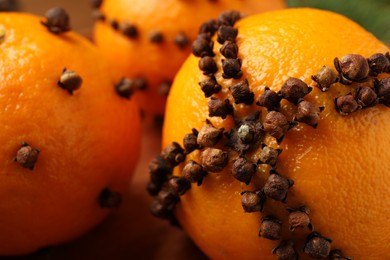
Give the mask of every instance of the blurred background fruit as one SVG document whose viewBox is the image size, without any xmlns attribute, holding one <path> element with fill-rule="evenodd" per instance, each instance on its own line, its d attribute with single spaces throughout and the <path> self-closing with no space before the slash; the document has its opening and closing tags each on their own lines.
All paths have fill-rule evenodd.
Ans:
<svg viewBox="0 0 390 260">
<path fill-rule="evenodd" d="M 136 91 L 134 97 L 147 115 L 163 115 L 166 97 L 168 93 L 175 74 L 191 50 L 191 43 L 195 38 L 201 24 L 218 15 L 224 10 L 236 9 L 246 15 L 271 10 L 285 8 L 284 0 L 276 0 L 272 1 L 258 0 L 238 1 L 234 0 L 220 1 L 191 1 L 169 0 L 162 1 L 156 0 L 104 0 L 97 3 L 96 8 L 100 7 L 99 18 L 95 24 L 93 40 L 110 63 L 113 77 L 117 82 L 123 77 L 131 78 Z"/>
<path fill-rule="evenodd" d="M 66 16 L 59 8 L 50 14 L 61 15 L 60 24 L 53 24 L 51 20 L 26 14 L 8 13 L 0 13 L 1 44 L 0 75 L 1 82 L 0 97 L 2 126 L 0 135 L 2 164 L 0 178 L 0 255 L 29 253 L 45 247 L 62 243 L 79 236 L 89 230 L 104 219 L 113 209 L 119 207 L 122 200 L 122 195 L 127 192 L 130 178 L 135 168 L 140 151 L 140 123 L 139 110 L 135 102 L 119 96 L 115 89 L 115 85 L 110 79 L 107 65 L 96 48 L 88 40 L 73 32 L 53 33 L 48 29 L 67 29 Z"/>
</svg>

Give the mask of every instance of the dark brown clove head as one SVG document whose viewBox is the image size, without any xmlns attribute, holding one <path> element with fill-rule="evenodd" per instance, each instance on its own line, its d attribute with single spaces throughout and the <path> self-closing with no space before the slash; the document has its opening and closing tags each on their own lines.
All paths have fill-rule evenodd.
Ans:
<svg viewBox="0 0 390 260">
<path fill-rule="evenodd" d="M 179 164 L 184 161 L 185 157 L 184 150 L 177 142 L 172 142 L 172 143 L 163 149 L 161 154 L 163 159 L 165 159 L 170 165 L 175 166 Z"/>
<path fill-rule="evenodd" d="M 339 59 L 335 57 L 334 63 L 335 67 L 340 74 L 340 79 L 341 83 L 348 85 L 354 82 L 360 82 L 364 81 L 368 78 L 369 72 L 369 65 L 367 59 L 361 55 L 357 54 L 348 54 Z"/>
<path fill-rule="evenodd" d="M 323 92 L 327 91 L 331 86 L 333 84 L 337 82 L 338 82 L 339 78 L 338 74 L 332 69 L 330 67 L 324 66 L 323 66 L 319 72 L 315 75 L 312 76 L 313 81 L 315 81 L 318 85 L 319 89 Z"/>
<path fill-rule="evenodd" d="M 390 107 L 390 77 L 386 77 L 388 78 L 384 78 L 377 80 L 376 79 L 374 83 L 375 85 L 375 92 L 376 92 L 380 102 L 385 105 Z"/>
<path fill-rule="evenodd" d="M 129 99 L 135 91 L 144 91 L 147 87 L 147 83 L 145 79 L 141 78 L 124 78 L 124 77 L 115 85 L 115 89 L 117 92 L 121 97 Z"/>
<path fill-rule="evenodd" d="M 238 11 L 232 10 L 230 11 L 225 11 L 220 14 L 217 20 L 220 25 L 225 25 L 234 26 L 235 23 L 242 18 L 242 16 Z"/>
<path fill-rule="evenodd" d="M 265 201 L 265 196 L 263 192 L 259 191 L 245 191 L 241 193 L 241 200 L 242 206 L 245 212 L 253 212 L 262 211 Z"/>
<path fill-rule="evenodd" d="M 121 78 L 121 80 L 115 85 L 115 89 L 119 96 L 124 97 L 122 98 L 130 99 L 131 95 L 134 93 L 135 89 L 136 91 L 134 81 L 128 78 Z"/>
<path fill-rule="evenodd" d="M 163 207 L 169 210 L 173 210 L 176 205 L 180 200 L 180 199 L 179 195 L 172 192 L 172 190 L 164 188 L 158 194 L 156 198 L 158 198 L 157 199 Z"/>
<path fill-rule="evenodd" d="M 307 237 L 307 241 L 304 248 L 304 252 L 307 254 L 311 257 L 316 258 L 325 258 L 329 256 L 331 247 L 331 240 L 322 236 L 318 233 L 317 232 L 313 232 Z"/>
<path fill-rule="evenodd" d="M 209 35 L 204 33 L 202 33 L 198 35 L 197 39 L 193 42 L 192 47 L 192 53 L 197 57 L 211 56 L 212 57 L 215 55 L 213 51 L 213 48 L 214 44 Z"/>
<path fill-rule="evenodd" d="M 179 48 L 183 50 L 184 49 L 188 46 L 189 42 L 189 39 L 187 35 L 183 32 L 179 32 L 176 36 L 174 40 L 174 42 Z"/>
<path fill-rule="evenodd" d="M 213 36 L 218 29 L 218 22 L 216 20 L 212 19 L 205 22 L 202 24 L 201 25 L 199 30 L 199 34 L 207 34 L 211 37 Z"/>
<path fill-rule="evenodd" d="M 157 197 L 153 200 L 153 201 L 150 207 L 150 211 L 152 215 L 158 218 L 165 219 L 171 219 L 173 216 L 173 211 L 169 209 L 162 204 Z"/>
<path fill-rule="evenodd" d="M 212 117 L 220 117 L 223 119 L 224 119 L 229 115 L 233 115 L 233 111 L 234 111 L 233 107 L 228 99 L 222 100 L 216 99 L 218 98 L 211 97 L 211 98 L 208 102 L 209 112 L 209 116 Z"/>
<path fill-rule="evenodd" d="M 227 79 L 230 78 L 238 79 L 242 76 L 241 65 L 241 60 L 239 59 L 232 59 L 226 58 L 228 59 L 222 59 L 222 66 L 223 72 L 222 76 Z"/>
<path fill-rule="evenodd" d="M 163 159 L 161 155 L 159 155 L 154 158 L 153 158 L 149 164 L 150 181 L 147 185 L 147 190 L 150 195 L 154 196 L 158 194 L 158 193 L 162 188 L 165 182 L 172 173 L 172 169 L 173 170 L 171 165 L 169 165 L 167 161 Z"/>
<path fill-rule="evenodd" d="M 294 248 L 294 244 L 292 240 L 283 240 L 278 246 L 272 250 L 272 253 L 275 254 L 278 258 L 278 260 L 298 260 L 298 255 Z"/>
<path fill-rule="evenodd" d="M 357 104 L 363 108 L 370 107 L 376 105 L 378 102 L 377 94 L 375 92 L 373 88 L 369 87 L 362 87 L 357 90 Z"/>
<path fill-rule="evenodd" d="M 125 22 L 121 24 L 120 23 L 119 28 L 120 32 L 122 32 L 122 34 L 131 39 L 134 39 L 138 37 L 138 30 L 136 26 L 132 24 L 130 24 L 126 22 Z"/>
<path fill-rule="evenodd" d="M 156 181 L 159 182 L 164 182 L 167 178 L 168 175 L 172 174 L 172 166 L 160 155 L 158 155 L 152 159 L 148 166 L 149 170 L 149 172 L 151 175 L 151 179 Z"/>
<path fill-rule="evenodd" d="M 209 56 L 205 56 L 201 58 L 198 63 L 198 66 L 201 71 L 203 71 L 203 74 L 206 75 L 214 74 L 218 69 L 217 65 L 213 58 Z"/>
<path fill-rule="evenodd" d="M 390 64 L 390 52 L 386 52 L 385 56 L 388 60 Z M 390 73 L 390 66 L 388 66 L 386 71 L 384 72 L 389 73 Z"/>
<path fill-rule="evenodd" d="M 313 127 L 316 128 L 318 124 L 318 122 L 320 118 L 320 114 L 323 109 L 323 107 L 319 107 L 308 101 L 302 100 L 298 103 L 297 112 L 294 118 L 295 121 L 304 123 Z"/>
<path fill-rule="evenodd" d="M 260 106 L 267 108 L 268 111 L 278 110 L 280 107 L 280 102 L 282 98 L 279 94 L 272 90 L 267 87 L 266 87 L 264 92 L 260 97 L 256 103 L 259 107 Z"/>
<path fill-rule="evenodd" d="M 207 147 L 212 147 L 217 144 L 220 139 L 222 138 L 222 133 L 223 135 L 224 128 L 219 128 L 221 129 L 216 128 L 209 122 L 204 126 L 202 127 L 198 134 L 197 138 L 197 142 L 200 146 Z"/>
<path fill-rule="evenodd" d="M 205 170 L 209 172 L 221 172 L 227 164 L 228 162 L 228 153 L 225 151 L 219 149 L 213 148 L 207 148 L 202 152 L 201 157 L 202 165 Z"/>
<path fill-rule="evenodd" d="M 185 151 L 186 154 L 190 153 L 196 149 L 199 148 L 199 144 L 197 142 L 198 131 L 194 128 L 192 129 L 192 133 L 186 134 L 183 139 L 183 144 Z"/>
<path fill-rule="evenodd" d="M 238 55 L 238 45 L 234 42 L 226 40 L 223 44 L 220 49 L 220 53 L 226 58 L 229 58 L 236 59 Z"/>
<path fill-rule="evenodd" d="M 250 182 L 257 169 L 256 164 L 255 164 L 244 157 L 240 157 L 233 163 L 232 170 L 232 174 L 235 179 L 248 185 Z"/>
<path fill-rule="evenodd" d="M 249 105 L 253 104 L 254 100 L 254 93 L 250 90 L 248 80 L 246 79 L 229 87 L 232 93 L 232 95 L 235 101 L 235 104 L 239 104 L 243 103 L 247 105 Z"/>
<path fill-rule="evenodd" d="M 64 68 L 61 75 L 59 80 L 57 83 L 60 87 L 66 90 L 72 95 L 73 93 L 73 91 L 78 90 L 81 86 L 82 82 L 82 78 L 74 71 Z"/>
<path fill-rule="evenodd" d="M 192 160 L 191 160 L 187 162 L 182 171 L 182 176 L 190 182 L 192 183 L 196 183 L 199 185 L 201 185 L 204 177 L 207 175 L 207 171 L 204 170 L 203 166 Z"/>
<path fill-rule="evenodd" d="M 183 177 L 172 176 L 169 180 L 168 183 L 168 188 L 172 194 L 178 195 L 181 196 L 185 194 L 191 187 L 191 183 L 187 178 Z"/>
<path fill-rule="evenodd" d="M 58 34 L 66 32 L 70 30 L 69 21 L 69 17 L 68 13 L 62 8 L 60 7 L 56 7 L 48 10 L 45 14 L 46 21 L 42 21 L 41 23 L 48 28 L 49 31 L 55 34 Z"/>
<path fill-rule="evenodd" d="M 266 116 L 264 120 L 263 125 L 264 131 L 265 131 L 278 140 L 284 139 L 283 138 L 287 131 L 290 127 L 290 125 L 287 119 L 282 113 L 275 111 L 270 111 Z"/>
<path fill-rule="evenodd" d="M 209 97 L 212 96 L 212 95 L 220 92 L 222 88 L 221 85 L 218 84 L 215 77 L 212 75 L 206 79 L 198 83 L 201 87 L 201 89 L 205 95 L 205 97 Z"/>
<path fill-rule="evenodd" d="M 310 93 L 312 89 L 304 82 L 301 80 L 297 78 L 293 78 L 291 77 L 284 83 L 280 91 L 281 96 L 285 99 L 296 105 L 300 99 L 301 99 L 309 93 Z"/>
<path fill-rule="evenodd" d="M 381 73 L 383 73 L 389 70 L 390 68 L 390 62 L 384 54 L 380 53 L 375 53 L 377 54 L 374 54 L 367 59 L 370 71 L 369 70 L 369 75 L 372 76 L 376 76 Z"/>
<path fill-rule="evenodd" d="M 269 215 L 262 219 L 261 227 L 259 232 L 259 236 L 262 237 L 272 240 L 277 240 L 281 238 L 282 223 L 280 220 L 273 216 Z"/>
<path fill-rule="evenodd" d="M 342 115 L 348 115 L 351 113 L 356 111 L 359 107 L 359 106 L 352 93 L 351 93 L 335 98 L 335 105 L 336 111 L 340 113 Z"/>
<path fill-rule="evenodd" d="M 268 178 L 264 186 L 263 190 L 266 196 L 274 200 L 279 201 L 286 202 L 287 198 L 287 194 L 289 189 L 293 184 L 292 180 L 287 179 L 279 174 L 277 173 L 272 173 Z"/>
<path fill-rule="evenodd" d="M 154 196 L 156 196 L 160 191 L 162 188 L 163 187 L 163 183 L 159 183 L 151 180 L 149 180 L 147 184 L 146 189 L 149 195 Z"/>
<path fill-rule="evenodd" d="M 310 212 L 308 208 L 307 208 L 303 206 L 302 207 L 296 208 L 288 208 L 289 213 L 290 211 L 289 218 L 289 227 L 290 231 L 294 231 L 297 228 L 303 228 L 307 227 L 311 230 L 313 229 L 309 215 Z"/>
<path fill-rule="evenodd" d="M 235 42 L 238 32 L 238 29 L 228 25 L 221 25 L 218 29 L 218 36 L 217 41 L 221 44 L 222 44 L 226 41 Z"/>
<path fill-rule="evenodd" d="M 113 19 L 109 21 L 109 24 L 113 30 L 118 31 L 119 29 L 119 22 L 115 19 Z"/>
<path fill-rule="evenodd" d="M 149 39 L 151 43 L 157 44 L 161 44 L 164 40 L 164 35 L 159 31 L 152 31 L 149 36 Z"/>
<path fill-rule="evenodd" d="M 14 161 L 18 163 L 23 167 L 28 169 L 33 170 L 37 161 L 40 150 L 31 146 L 24 142 L 23 142 L 21 146 L 17 152 L 15 158 L 14 156 Z"/>
</svg>

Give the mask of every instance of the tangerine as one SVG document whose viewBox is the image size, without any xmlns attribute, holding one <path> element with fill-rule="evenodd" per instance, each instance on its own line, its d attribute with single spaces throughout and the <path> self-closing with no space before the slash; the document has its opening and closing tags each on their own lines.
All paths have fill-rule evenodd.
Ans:
<svg viewBox="0 0 390 260">
<path fill-rule="evenodd" d="M 164 1 L 150 0 L 131 1 L 127 0 L 105 0 L 94 6 L 100 7 L 99 18 L 95 24 L 93 36 L 94 41 L 102 53 L 109 61 L 113 78 L 118 82 L 123 76 L 134 80 L 135 89 L 142 88 L 134 96 L 146 114 L 163 115 L 167 95 L 174 76 L 191 51 L 191 44 L 197 34 L 199 25 L 216 16 L 223 10 L 235 9 L 247 14 L 251 14 L 271 10 L 285 8 L 285 1 L 281 0 L 273 1 L 257 0 L 251 0 L 243 2 L 234 0 L 224 1 L 193 1 L 171 0 Z M 144 83 L 139 88 L 137 79 L 142 79 Z"/>
<path fill-rule="evenodd" d="M 108 67 L 96 48 L 87 40 L 73 32 L 66 32 L 67 18 L 58 23 L 28 14 L 2 13 L 0 17 L 1 43 L 0 76 L 1 82 L 0 93 L 0 103 L 3 108 L 0 113 L 2 125 L 0 140 L 2 144 L 0 152 L 2 158 L 0 180 L 0 230 L 0 255 L 25 254 L 72 239 L 84 233 L 101 221 L 121 202 L 121 193 L 126 192 L 131 174 L 136 164 L 139 150 L 140 122 L 138 107 L 133 101 L 120 97 L 116 92 L 108 72 Z M 64 19 L 68 15 L 61 9 L 54 9 L 54 16 L 59 15 Z"/>
<path fill-rule="evenodd" d="M 152 209 L 153 214 L 169 219 L 172 205 L 177 203 L 174 213 L 180 224 L 202 250 L 212 259 L 275 259 L 273 252 L 283 259 L 326 257 L 330 254 L 361 259 L 386 259 L 390 254 L 388 246 L 390 227 L 387 217 L 390 209 L 390 175 L 389 168 L 390 118 L 389 101 L 369 107 L 354 105 L 359 96 L 358 89 L 365 88 L 377 98 L 386 96 L 373 85 L 387 84 L 389 75 L 389 56 L 384 61 L 385 66 L 377 78 L 368 77 L 364 59 L 351 60 L 349 54 L 358 54 L 366 58 L 379 52 L 382 59 L 389 48 L 354 22 L 336 13 L 307 8 L 282 10 L 247 17 L 237 22 L 238 35 L 235 40 L 238 48 L 237 58 L 229 58 L 221 54 L 221 45 L 215 41 L 214 50 L 217 69 L 213 76 L 202 74 L 198 67 L 199 58 L 193 55 L 188 58 L 177 75 L 168 98 L 163 131 L 163 149 L 161 166 L 172 164 L 172 158 L 181 158 L 173 172 L 173 176 L 182 176 L 181 182 L 196 182 L 179 200 L 166 204 L 166 194 L 176 194 L 178 188 L 169 182 L 168 191 L 163 184 L 160 193 L 151 185 L 148 190 L 156 197 Z M 224 136 L 216 136 L 217 130 L 202 133 L 206 124 L 224 130 Z M 202 138 L 211 141 L 212 148 L 195 146 Z M 318 73 L 324 66 L 333 71 L 325 78 Z M 212 89 L 212 96 L 203 89 L 205 85 L 215 87 L 216 83 L 220 88 Z M 171 142 L 176 142 L 186 150 L 172 149 Z M 297 221 L 289 212 L 301 213 Z M 260 100 L 266 91 L 268 103 Z M 328 83 L 325 88 L 317 82 Z"/>
</svg>

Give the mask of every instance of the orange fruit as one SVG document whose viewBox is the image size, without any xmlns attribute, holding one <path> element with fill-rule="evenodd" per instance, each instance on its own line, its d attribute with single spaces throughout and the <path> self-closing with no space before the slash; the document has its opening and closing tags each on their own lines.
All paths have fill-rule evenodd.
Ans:
<svg viewBox="0 0 390 260">
<path fill-rule="evenodd" d="M 386 259 L 390 254 L 386 241 L 390 241 L 390 228 L 388 217 L 390 206 L 390 173 L 388 165 L 390 158 L 390 109 L 382 104 L 357 110 L 345 116 L 336 111 L 334 99 L 350 92 L 355 95 L 358 87 L 367 87 L 374 92 L 373 84 L 374 77 L 347 85 L 336 82 L 327 91 L 323 93 L 312 78 L 325 64 L 335 73 L 334 58 L 339 58 L 344 77 L 348 68 L 365 68 L 365 58 L 359 63 L 343 63 L 346 54 L 359 54 L 366 58 L 376 53 L 385 54 L 390 49 L 354 22 L 335 13 L 313 9 L 288 9 L 247 17 L 237 22 L 235 26 L 238 30 L 236 41 L 238 48 L 238 58 L 242 60 L 240 78 L 233 61 L 222 56 L 219 50 L 222 45 L 215 41 L 213 59 L 219 68 L 214 75 L 222 90 L 206 99 L 198 83 L 208 79 L 198 68 L 199 58 L 192 55 L 186 61 L 177 75 L 168 98 L 163 131 L 163 149 L 161 165 L 182 161 L 185 154 L 170 144 L 175 141 L 183 147 L 183 137 L 194 129 L 199 131 L 197 139 L 198 144 L 202 141 L 204 147 L 187 154 L 184 162 L 174 169 L 173 174 L 195 182 L 187 193 L 180 197 L 174 212 L 180 224 L 202 250 L 212 259 L 277 259 L 272 253 L 279 254 L 281 240 L 292 240 L 296 253 L 303 259 L 307 259 L 308 255 L 324 257 L 329 254 L 330 249 L 340 249 L 344 255 L 356 259 Z M 293 121 L 298 110 L 296 105 L 286 100 L 289 92 L 285 93 L 278 112 L 268 112 L 265 108 L 255 104 L 265 92 L 266 87 L 278 93 L 290 77 L 300 79 L 301 84 L 312 86 L 312 91 L 303 98 L 313 106 L 309 109 L 314 115 L 311 125 L 300 122 L 293 127 L 282 120 Z M 163 187 L 156 197 L 152 209 L 154 214 L 167 218 L 175 201 L 169 195 L 177 191 L 170 181 L 168 190 Z M 209 115 L 209 105 L 213 98 L 220 100 L 228 99 L 233 109 L 222 105 L 227 118 Z M 304 206 L 311 212 L 300 212 L 302 218 L 297 222 L 305 227 L 289 231 L 290 216 L 287 208 L 297 208 Z M 282 149 L 281 155 L 268 157 L 277 159 L 275 167 L 277 174 L 272 174 L 271 165 L 264 164 L 266 156 L 262 151 L 262 143 L 274 149 Z M 216 130 L 201 134 L 207 118 L 215 128 L 224 128 L 225 135 L 218 139 Z M 242 198 L 251 199 L 257 211 L 253 213 L 243 212 Z M 245 93 L 244 98 L 251 99 L 252 91 L 254 102 L 234 104 L 241 97 L 236 94 Z M 190 159 L 202 165 L 209 173 L 205 176 L 198 166 L 187 166 Z M 258 120 L 242 121 L 256 111 L 261 112 Z M 252 198 L 240 194 L 245 191 L 259 191 Z M 158 190 L 151 182 L 148 190 L 155 195 Z M 157 165 L 155 160 L 151 165 L 152 178 Z M 265 199 L 263 211 L 259 212 L 261 198 Z M 378 78 L 389 77 L 383 69 Z M 271 214 L 282 222 L 267 219 Z M 259 237 L 260 228 L 262 236 L 271 237 L 277 241 Z M 279 126 L 286 129 L 273 131 L 272 127 Z M 304 108 L 301 101 L 298 105 L 302 114 Z M 295 182 L 289 189 L 288 178 Z M 203 180 L 201 185 L 195 185 L 199 178 Z M 356 101 L 352 99 L 347 104 L 352 106 Z M 239 159 L 239 150 L 246 159 Z M 314 230 L 309 229 L 309 217 Z M 287 202 L 282 202 L 287 191 Z M 212 146 L 218 150 L 209 150 L 208 146 Z M 280 193 L 272 194 L 273 188 Z M 288 131 L 282 139 L 285 130 L 290 127 Z M 212 110 L 211 115 L 218 114 Z M 282 117 L 276 121 L 281 112 Z"/>
<path fill-rule="evenodd" d="M 95 24 L 93 36 L 94 41 L 102 53 L 109 61 L 113 78 L 118 81 L 123 77 L 132 78 L 141 78 L 146 80 L 147 86 L 145 90 L 135 94 L 134 97 L 146 114 L 160 115 L 164 113 L 167 92 L 174 77 L 183 62 L 191 52 L 191 44 L 198 32 L 199 25 L 216 16 L 224 10 L 235 9 L 247 14 L 252 14 L 265 11 L 285 8 L 284 0 L 269 1 L 261 0 L 237 1 L 233 0 L 225 1 L 192 1 L 170 0 L 163 1 L 151 0 L 140 0 L 136 1 L 124 0 L 103 0 L 100 10 L 105 17 L 105 21 L 98 20 Z M 128 38 L 123 32 L 127 30 Z M 154 37 L 155 43 L 150 40 Z"/>
<path fill-rule="evenodd" d="M 107 63 L 103 62 L 97 49 L 87 40 L 73 32 L 57 34 L 51 33 L 41 22 L 46 19 L 26 14 L 2 13 L 0 17 L 1 44 L 0 75 L 1 82 L 0 95 L 0 103 L 3 108 L 0 113 L 0 119 L 3 126 L 0 132 L 2 166 L 0 177 L 0 230 L 0 255 L 23 254 L 66 241 L 80 235 L 90 229 L 106 217 L 120 202 L 122 193 L 127 191 L 129 178 L 136 164 L 139 150 L 140 124 L 138 108 L 135 103 L 118 95 L 109 76 Z M 72 85 L 75 91 L 65 90 Z M 68 71 L 62 74 L 65 67 Z"/>
</svg>

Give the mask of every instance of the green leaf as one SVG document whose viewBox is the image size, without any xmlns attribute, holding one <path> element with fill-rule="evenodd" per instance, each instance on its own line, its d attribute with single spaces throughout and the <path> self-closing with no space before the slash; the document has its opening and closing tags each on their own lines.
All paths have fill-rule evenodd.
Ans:
<svg viewBox="0 0 390 260">
<path fill-rule="evenodd" d="M 389 45 L 390 43 L 390 0 L 287 0 L 288 6 L 291 7 L 312 7 L 336 12 L 344 15 L 355 21 L 367 30 L 373 33 L 377 37 Z"/>
</svg>

